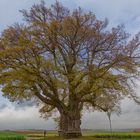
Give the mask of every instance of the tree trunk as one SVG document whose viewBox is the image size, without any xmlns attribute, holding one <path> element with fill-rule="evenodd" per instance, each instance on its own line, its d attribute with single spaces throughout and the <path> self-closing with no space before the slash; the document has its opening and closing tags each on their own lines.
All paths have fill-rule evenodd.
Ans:
<svg viewBox="0 0 140 140">
<path fill-rule="evenodd" d="M 112 134 L 112 127 L 111 116 L 111 112 L 107 112 L 107 116 L 109 120 L 109 123 L 110 131 Z"/>
<path fill-rule="evenodd" d="M 111 118 L 109 116 L 109 121 L 110 127 L 110 131 L 112 134 L 112 125 Z"/>
<path fill-rule="evenodd" d="M 65 114 L 66 113 L 61 113 L 60 117 L 59 128 L 59 132 L 58 130 L 59 136 L 61 136 L 67 138 L 73 138 L 82 136 L 80 125 L 81 125 L 81 120 L 79 119 L 81 119 L 80 115 L 80 111 L 76 111 L 75 113 L 73 112 Z"/>
</svg>

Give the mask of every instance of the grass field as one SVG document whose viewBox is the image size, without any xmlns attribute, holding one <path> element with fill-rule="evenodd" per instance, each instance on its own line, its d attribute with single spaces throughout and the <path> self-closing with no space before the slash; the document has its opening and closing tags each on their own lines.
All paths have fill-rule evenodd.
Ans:
<svg viewBox="0 0 140 140">
<path fill-rule="evenodd" d="M 140 140 L 140 133 L 133 133 L 131 132 L 127 133 L 129 132 L 116 133 L 116 132 L 111 134 L 111 133 L 106 132 L 100 133 L 102 132 L 97 133 L 99 132 L 87 131 L 82 133 L 83 135 L 83 137 L 78 139 L 81 140 L 111 140 L 109 139 L 114 140 Z M 57 132 L 53 131 L 48 131 L 47 134 L 46 140 L 63 140 L 63 138 L 58 137 L 58 136 Z M 43 132 L 39 132 L 41 133 L 34 133 L 26 134 L 30 137 L 43 138 Z M 42 138 L 41 140 L 43 140 Z M 72 140 L 74 140 L 73 138 Z"/>
<path fill-rule="evenodd" d="M 20 134 L 7 131 L 8 132 L 4 131 L 0 131 L 0 140 L 25 140 L 25 136 L 24 136 Z"/>
<path fill-rule="evenodd" d="M 25 136 L 27 139 L 27 137 L 31 139 L 36 138 L 40 139 L 39 140 L 63 140 L 63 138 L 59 137 L 58 136 L 57 132 L 55 131 L 47 131 L 47 137 L 44 139 L 43 136 L 43 131 L 17 131 L 13 132 L 9 131 L 6 132 L 2 131 L 4 132 L 0 132 L 0 140 L 25 140 Z M 104 132 L 102 133 L 100 132 L 86 131 L 87 132 L 83 132 L 83 137 L 77 139 L 80 140 L 140 140 L 140 133 L 134 133 L 130 132 L 116 133 L 116 132 L 111 134 L 111 133 Z M 73 140 L 78 140 L 76 139 L 70 139 Z"/>
<path fill-rule="evenodd" d="M 107 138 L 101 138 L 87 137 L 81 137 L 83 138 L 73 139 L 69 139 L 72 140 L 140 140 L 140 139 L 132 139 L 134 138 L 128 139 L 121 139 Z M 48 137 L 44 139 L 39 139 L 42 140 L 65 140 L 63 138 L 57 137 Z"/>
</svg>

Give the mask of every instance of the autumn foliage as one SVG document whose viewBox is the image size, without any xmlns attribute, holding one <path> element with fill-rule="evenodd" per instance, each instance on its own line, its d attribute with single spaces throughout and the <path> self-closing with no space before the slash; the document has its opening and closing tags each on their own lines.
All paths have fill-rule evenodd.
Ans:
<svg viewBox="0 0 140 140">
<path fill-rule="evenodd" d="M 131 40 L 129 35 L 124 31 L 124 27 L 120 26 L 107 30 L 108 21 L 106 20 L 102 21 L 98 20 L 92 12 L 86 13 L 79 8 L 71 12 L 66 8 L 57 2 L 49 8 L 45 6 L 45 2 L 41 2 L 40 4 L 34 5 L 32 7 L 29 11 L 23 10 L 21 11 L 27 24 L 16 24 L 4 30 L 0 38 L 0 83 L 2 86 L 3 95 L 13 101 L 29 100 L 34 98 L 38 98 L 42 102 L 43 106 L 40 111 L 45 115 L 49 112 L 56 110 L 60 113 L 59 128 L 59 134 L 68 137 L 72 137 L 81 136 L 81 131 L 80 127 L 81 121 L 81 111 L 85 108 L 93 107 L 94 110 L 107 111 L 107 109 L 115 106 L 124 97 L 129 96 L 136 100 L 137 99 L 133 89 L 133 81 L 138 77 L 140 61 L 140 35 L 138 34 L 133 38 Z"/>
</svg>

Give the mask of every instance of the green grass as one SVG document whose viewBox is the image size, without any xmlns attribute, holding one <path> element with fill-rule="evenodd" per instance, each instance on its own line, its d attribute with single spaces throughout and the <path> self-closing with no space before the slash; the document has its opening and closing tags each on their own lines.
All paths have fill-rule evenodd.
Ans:
<svg viewBox="0 0 140 140">
<path fill-rule="evenodd" d="M 135 139 L 133 138 L 138 139 L 140 140 L 140 133 L 111 133 L 113 134 L 109 133 L 83 133 L 83 136 L 91 136 L 95 138 L 111 138 L 124 139 L 128 139 L 132 138 Z"/>
<path fill-rule="evenodd" d="M 9 131 L 5 132 L 1 132 L 0 130 L 0 140 L 25 140 L 25 137 L 24 136 L 28 137 L 37 138 L 41 140 L 65 140 L 63 138 L 59 137 L 56 131 L 47 131 L 46 137 L 47 136 L 45 139 L 43 137 L 43 131 L 27 131 L 19 132 L 21 131 L 13 132 Z M 111 133 L 106 132 L 100 133 L 102 132 L 85 131 L 81 134 L 83 134 L 83 137 L 77 139 L 80 140 L 140 140 L 140 133 L 131 133 L 133 132 L 126 133 L 128 132 L 117 133 L 115 132 L 111 134 Z M 73 140 L 78 140 L 76 139 L 70 139 Z"/>
<path fill-rule="evenodd" d="M 25 137 L 23 135 L 11 132 L 6 131 L 8 132 L 2 131 L 0 131 L 0 140 L 25 140 Z"/>
<path fill-rule="evenodd" d="M 38 133 L 32 132 L 26 135 L 29 137 L 37 137 L 35 138 L 39 137 L 38 138 L 44 137 L 44 135 L 43 131 L 39 132 L 40 133 L 36 132 Z M 58 135 L 57 131 L 47 131 L 46 136 L 50 137 L 54 137 L 58 136 Z"/>
<path fill-rule="evenodd" d="M 88 136 L 85 137 L 84 135 L 83 137 L 76 139 L 69 139 L 72 140 L 140 140 L 140 139 L 132 139 L 134 138 L 128 139 L 123 139 L 109 138 L 96 138 Z M 44 139 L 39 139 L 42 140 L 65 140 L 63 138 L 57 137 L 47 137 Z"/>
<path fill-rule="evenodd" d="M 100 133 L 94 132 L 88 131 L 90 132 L 83 132 L 83 137 L 82 137 L 77 140 L 140 140 L 140 133 L 111 133 L 113 134 L 109 133 Z M 43 139 L 40 140 L 63 140 L 63 138 L 57 136 L 57 133 L 51 133 L 47 134 L 47 135 L 46 139 L 41 138 Z M 34 134 L 29 136 L 34 137 L 39 137 L 39 138 L 43 137 L 43 134 Z M 71 139 L 74 140 L 76 139 Z"/>
</svg>

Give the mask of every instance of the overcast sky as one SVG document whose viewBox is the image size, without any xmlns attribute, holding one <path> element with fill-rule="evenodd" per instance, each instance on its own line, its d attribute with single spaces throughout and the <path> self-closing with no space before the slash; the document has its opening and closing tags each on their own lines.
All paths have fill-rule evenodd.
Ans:
<svg viewBox="0 0 140 140">
<path fill-rule="evenodd" d="M 140 9 L 139 11 L 140 0 L 58 0 L 64 5 L 72 9 L 80 6 L 86 11 L 92 11 L 96 14 L 97 18 L 101 19 L 108 18 L 110 26 L 116 26 L 119 24 L 124 24 L 126 29 L 129 33 L 134 34 L 140 31 Z M 32 107 L 31 105 L 28 106 L 24 105 L 14 105 L 0 95 L 0 129 L 55 129 L 56 126 L 52 119 L 47 120 L 43 120 L 40 116 L 36 107 Z M 16 22 L 22 22 L 22 17 L 18 10 L 24 9 L 28 9 L 32 4 L 40 2 L 40 0 L 0 0 L 0 32 L 8 26 L 13 24 Z M 140 107 L 133 102 L 127 99 L 123 101 L 122 106 L 122 113 L 119 117 L 114 114 L 112 117 L 113 123 L 113 128 L 116 129 L 140 128 Z M 106 115 L 103 113 L 93 112 L 87 112 L 83 115 L 82 122 L 82 128 L 100 129 L 104 129 L 108 128 L 108 121 Z M 46 5 L 50 6 L 56 0 L 45 0 Z M 137 91 L 138 95 L 140 93 L 140 89 L 138 87 Z"/>
</svg>

